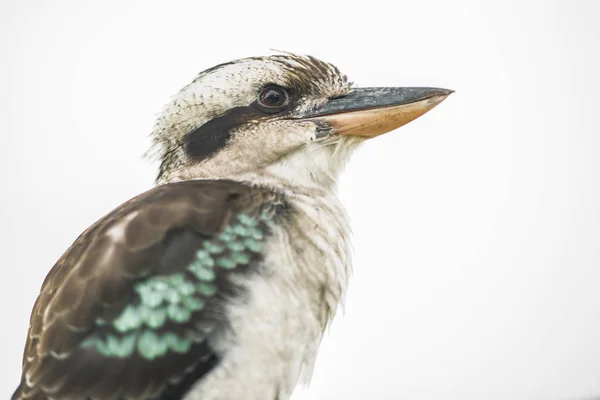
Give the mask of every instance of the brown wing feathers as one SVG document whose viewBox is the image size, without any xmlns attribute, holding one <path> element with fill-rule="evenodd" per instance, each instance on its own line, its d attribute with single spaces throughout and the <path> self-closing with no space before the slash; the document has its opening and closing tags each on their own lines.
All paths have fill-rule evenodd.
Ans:
<svg viewBox="0 0 600 400">
<path fill-rule="evenodd" d="M 125 203 L 86 230 L 58 261 L 47 277 L 34 307 L 23 362 L 23 379 L 12 399 L 168 399 L 179 399 L 193 383 L 219 361 L 204 339 L 220 321 L 213 308 L 228 293 L 234 292 L 229 275 L 248 271 L 260 257 L 260 243 L 268 232 L 268 214 L 279 201 L 276 195 L 228 181 L 190 181 L 159 186 Z"/>
</svg>

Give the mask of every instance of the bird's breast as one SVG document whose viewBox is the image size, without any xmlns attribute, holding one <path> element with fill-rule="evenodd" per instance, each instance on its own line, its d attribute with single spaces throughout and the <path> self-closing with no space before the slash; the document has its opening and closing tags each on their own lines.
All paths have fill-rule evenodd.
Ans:
<svg viewBox="0 0 600 400">
<path fill-rule="evenodd" d="M 229 328 L 215 344 L 223 354 L 222 362 L 202 386 L 202 398 L 221 398 L 216 395 L 211 397 L 211 388 L 229 387 L 232 392 L 228 398 L 263 399 L 267 398 L 284 400 L 290 397 L 300 377 L 309 379 L 322 335 L 344 295 L 350 270 L 349 228 L 345 212 L 334 194 L 324 196 L 290 196 L 287 214 L 272 228 L 272 235 L 265 245 L 264 260 L 259 273 L 252 275 L 246 284 L 247 294 L 242 301 L 228 306 L 226 311 Z"/>
<path fill-rule="evenodd" d="M 294 197 L 291 201 L 292 205 L 289 220 L 282 224 L 279 245 L 283 251 L 279 262 L 283 267 L 279 272 L 283 278 L 289 279 L 293 286 L 306 293 L 313 308 L 313 312 L 317 315 L 322 329 L 331 321 L 340 302 L 344 297 L 351 269 L 350 230 L 345 210 L 334 193 L 311 196 L 304 195 Z M 278 246 L 276 241 L 273 246 Z"/>
</svg>

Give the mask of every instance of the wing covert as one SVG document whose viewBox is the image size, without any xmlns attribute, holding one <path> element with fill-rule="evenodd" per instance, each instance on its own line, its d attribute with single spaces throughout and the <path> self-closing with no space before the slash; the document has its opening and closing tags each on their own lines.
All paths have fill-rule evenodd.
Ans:
<svg viewBox="0 0 600 400">
<path fill-rule="evenodd" d="M 207 181 L 182 182 L 159 186 L 125 203 L 87 229 L 58 261 L 46 278 L 33 310 L 23 362 L 23 379 L 12 399 L 87 398 L 116 399 L 180 399 L 183 391 L 213 367 L 218 359 L 206 340 L 224 322 L 220 307 L 222 302 L 239 291 L 231 277 L 252 271 L 260 258 L 264 239 L 269 233 L 269 225 L 280 203 L 276 194 L 229 181 Z"/>
</svg>

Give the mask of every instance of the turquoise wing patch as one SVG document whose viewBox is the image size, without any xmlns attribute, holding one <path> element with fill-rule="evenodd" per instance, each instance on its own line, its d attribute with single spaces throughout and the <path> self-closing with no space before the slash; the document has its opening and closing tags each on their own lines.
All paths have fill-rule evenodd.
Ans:
<svg viewBox="0 0 600 400">
<path fill-rule="evenodd" d="M 240 213 L 223 232 L 203 242 L 202 247 L 196 250 L 194 259 L 185 270 L 168 275 L 150 276 L 135 283 L 133 300 L 125 306 L 117 317 L 109 321 L 97 319 L 95 325 L 99 330 L 81 342 L 80 348 L 93 348 L 106 357 L 126 358 L 136 354 L 144 359 L 153 360 L 165 355 L 169 352 L 186 353 L 194 343 L 202 343 L 206 338 L 207 332 L 198 327 L 197 321 L 202 319 L 202 314 L 210 303 L 218 294 L 224 278 L 228 277 L 231 273 L 241 271 L 260 256 L 265 238 L 264 233 L 270 219 L 264 214 L 256 218 Z"/>
</svg>

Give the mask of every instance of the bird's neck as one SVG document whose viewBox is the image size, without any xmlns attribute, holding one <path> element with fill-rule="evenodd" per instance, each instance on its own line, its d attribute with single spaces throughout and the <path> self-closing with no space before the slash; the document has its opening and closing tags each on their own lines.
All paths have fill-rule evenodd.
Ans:
<svg viewBox="0 0 600 400">
<path fill-rule="evenodd" d="M 321 194 L 327 196 L 335 191 L 338 176 L 353 150 L 358 146 L 359 142 L 349 141 L 327 146 L 308 146 L 286 155 L 262 168 L 236 168 L 236 163 L 219 160 L 202 165 L 180 170 L 166 182 L 193 179 L 228 179 L 248 183 L 254 185 L 269 187 L 298 194 L 316 196 Z"/>
<path fill-rule="evenodd" d="M 283 189 L 298 193 L 311 193 L 315 194 L 319 192 L 330 192 L 335 190 L 338 176 L 341 170 L 332 166 L 328 155 L 323 152 L 317 151 L 300 151 L 282 158 L 263 169 L 251 171 L 231 177 L 233 179 L 244 181 L 248 183 L 274 187 Z"/>
</svg>

